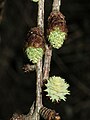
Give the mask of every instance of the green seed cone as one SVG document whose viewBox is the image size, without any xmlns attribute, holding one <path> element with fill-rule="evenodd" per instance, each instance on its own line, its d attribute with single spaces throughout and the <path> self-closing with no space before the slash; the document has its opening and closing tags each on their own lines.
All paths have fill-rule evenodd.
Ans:
<svg viewBox="0 0 90 120">
<path fill-rule="evenodd" d="M 51 43 L 52 47 L 57 48 L 55 49 L 60 49 L 58 48 L 62 47 L 63 44 L 66 37 L 66 33 L 61 31 L 60 30 L 57 26 L 53 31 L 51 31 L 48 37 L 48 41 Z"/>
<path fill-rule="evenodd" d="M 44 34 L 41 28 L 39 27 L 34 27 L 33 29 L 32 27 L 27 36 L 25 47 L 25 51 L 27 56 L 30 61 L 32 61 L 32 63 L 37 63 L 43 56 L 45 48 L 45 45 Z"/>
<path fill-rule="evenodd" d="M 57 49 L 60 49 L 58 48 L 62 47 L 63 44 L 65 39 L 66 39 L 67 33 L 67 28 L 66 24 L 65 17 L 62 13 L 57 11 L 53 11 L 53 13 L 52 11 L 48 19 L 48 26 L 47 33 L 48 41 L 50 42 L 51 46 Z"/>
<path fill-rule="evenodd" d="M 26 50 L 26 54 L 29 60 L 33 62 L 31 63 L 37 63 L 43 56 L 44 52 L 42 48 L 40 48 L 28 47 Z"/>
</svg>

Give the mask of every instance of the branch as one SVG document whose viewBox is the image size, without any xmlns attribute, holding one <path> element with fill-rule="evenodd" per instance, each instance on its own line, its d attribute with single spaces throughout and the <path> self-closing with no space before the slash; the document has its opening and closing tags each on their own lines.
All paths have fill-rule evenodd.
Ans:
<svg viewBox="0 0 90 120">
<path fill-rule="evenodd" d="M 44 30 L 44 0 L 39 0 L 38 5 L 38 21 L 37 25 L 42 28 L 43 32 Z"/>
<path fill-rule="evenodd" d="M 36 70 L 37 76 L 36 89 L 36 103 L 37 115 L 36 114 L 37 120 L 39 120 L 39 114 L 38 114 L 40 109 L 42 105 L 42 93 L 41 95 L 42 91 L 41 87 L 42 77 L 42 58 L 37 64 Z"/>
<path fill-rule="evenodd" d="M 50 69 L 50 65 L 52 54 L 52 47 L 50 45 L 50 47 L 47 45 L 46 45 L 45 58 L 43 70 L 43 82 L 42 86 L 44 84 L 47 79 L 48 81 Z M 61 0 L 54 0 L 53 3 L 52 11 L 59 11 L 60 10 Z"/>
<path fill-rule="evenodd" d="M 34 120 L 39 120 L 40 118 L 39 111 L 42 106 L 42 91 L 41 87 L 42 81 L 42 59 L 37 63 L 36 70 L 37 76 L 36 89 L 36 119 Z M 37 24 L 43 31 L 44 33 L 44 0 L 39 0 L 38 5 L 38 23 Z"/>
<path fill-rule="evenodd" d="M 45 60 L 43 70 L 43 82 L 47 80 L 49 78 L 50 66 L 51 59 L 52 53 L 52 47 L 50 46 L 49 48 L 48 45 L 46 45 L 45 58 Z"/>
</svg>

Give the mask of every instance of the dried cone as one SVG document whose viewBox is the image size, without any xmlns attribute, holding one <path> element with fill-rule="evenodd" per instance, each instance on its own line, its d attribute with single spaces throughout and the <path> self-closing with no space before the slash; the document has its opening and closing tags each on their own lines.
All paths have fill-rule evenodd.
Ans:
<svg viewBox="0 0 90 120">
<path fill-rule="evenodd" d="M 54 111 L 56 110 L 52 110 L 45 107 L 42 107 L 40 110 L 40 115 L 46 120 L 61 120 L 59 114 Z"/>
<path fill-rule="evenodd" d="M 66 23 L 64 15 L 60 12 L 56 11 L 55 11 L 51 12 L 51 13 L 48 19 L 48 28 L 47 32 L 48 36 L 48 40 L 53 47 L 57 49 L 58 49 L 62 46 L 64 41 L 66 38 L 67 34 L 67 30 Z"/>
<path fill-rule="evenodd" d="M 42 57 L 44 53 L 44 46 L 45 44 L 44 39 L 44 35 L 42 30 L 40 29 L 42 28 L 37 27 L 33 27 L 35 28 L 32 28 L 29 32 L 27 36 L 27 37 L 26 41 L 27 40 L 25 45 L 26 51 L 25 49 L 26 52 L 26 56 L 27 54 L 28 59 L 34 63 L 37 63 Z"/>
</svg>

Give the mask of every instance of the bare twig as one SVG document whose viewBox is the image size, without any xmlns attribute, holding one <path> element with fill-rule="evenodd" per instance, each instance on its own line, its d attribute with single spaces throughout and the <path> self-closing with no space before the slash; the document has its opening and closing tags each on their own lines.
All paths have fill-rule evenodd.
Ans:
<svg viewBox="0 0 90 120">
<path fill-rule="evenodd" d="M 26 115 L 28 116 L 31 115 L 29 116 L 33 115 L 34 110 L 34 106 L 35 102 L 33 102 L 32 106 L 31 106 L 29 114 Z"/>
<path fill-rule="evenodd" d="M 38 23 L 37 23 L 39 27 L 41 27 L 44 32 L 44 0 L 39 0 L 38 5 Z"/>
<path fill-rule="evenodd" d="M 42 58 L 37 64 L 36 73 L 37 71 L 37 76 L 36 89 L 36 105 L 37 113 L 37 117 L 36 115 L 37 119 L 35 120 L 39 120 L 39 111 L 42 105 L 42 93 L 41 95 L 42 91 L 41 87 L 42 77 Z"/>
<path fill-rule="evenodd" d="M 45 60 L 43 70 L 43 82 L 47 80 L 49 76 L 50 69 L 50 65 L 52 53 L 52 50 L 51 45 L 49 48 L 48 45 L 46 45 L 45 58 Z"/>
<path fill-rule="evenodd" d="M 43 83 L 49 78 L 50 66 L 51 59 L 52 53 L 52 47 L 50 45 L 50 48 L 47 44 L 46 46 L 45 57 L 43 71 Z M 53 3 L 52 11 L 59 11 L 60 10 L 61 0 L 54 0 Z"/>
<path fill-rule="evenodd" d="M 39 111 L 42 106 L 42 90 L 41 86 L 42 82 L 42 58 L 37 64 L 36 70 L 37 74 L 37 78 L 36 87 L 36 116 L 35 120 L 39 120 L 40 118 Z M 38 5 L 38 24 L 37 22 L 38 26 L 43 30 L 44 33 L 44 0 L 39 0 Z"/>
</svg>

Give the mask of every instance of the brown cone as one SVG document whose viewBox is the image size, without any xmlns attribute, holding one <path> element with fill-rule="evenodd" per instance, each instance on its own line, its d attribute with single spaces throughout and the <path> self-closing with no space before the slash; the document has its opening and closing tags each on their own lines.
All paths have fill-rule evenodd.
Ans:
<svg viewBox="0 0 90 120">
<path fill-rule="evenodd" d="M 68 32 L 66 24 L 65 17 L 62 13 L 57 11 L 53 11 L 53 13 L 52 11 L 48 19 L 48 27 L 47 34 L 49 35 L 52 30 L 54 30 L 54 28 L 59 27 L 59 28 L 62 32 L 66 32 L 67 33 Z"/>
<path fill-rule="evenodd" d="M 45 43 L 44 38 L 44 34 L 42 30 L 40 29 L 42 28 L 36 27 L 32 28 L 30 28 L 32 29 L 28 32 L 26 42 L 25 48 L 26 46 L 26 48 L 31 46 L 32 47 L 39 48 L 43 48 L 44 50 Z"/>
</svg>

